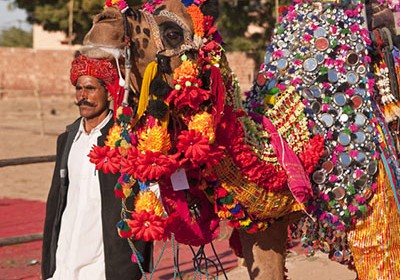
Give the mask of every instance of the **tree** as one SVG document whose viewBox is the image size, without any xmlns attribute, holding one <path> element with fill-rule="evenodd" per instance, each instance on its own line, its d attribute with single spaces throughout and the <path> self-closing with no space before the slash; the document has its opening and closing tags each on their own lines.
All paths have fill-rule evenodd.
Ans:
<svg viewBox="0 0 400 280">
<path fill-rule="evenodd" d="M 229 0 L 220 0 L 220 17 L 218 27 L 224 39 L 225 44 L 225 49 L 228 51 L 244 51 L 253 54 L 255 59 L 260 63 L 262 60 L 266 47 L 269 43 L 276 21 L 276 4 L 281 5 L 287 5 L 293 1 L 287 0 L 237 0 L 233 1 Z"/>
<path fill-rule="evenodd" d="M 256 51 L 260 51 L 264 52 L 265 47 L 269 40 L 275 21 L 275 5 L 278 0 L 220 0 L 220 17 L 218 26 L 226 43 L 226 50 Z M 27 10 L 29 22 L 41 24 L 45 30 L 54 31 L 63 31 L 68 35 L 68 27 L 69 9 L 70 1 L 73 1 L 73 29 L 75 34 L 73 43 L 81 43 L 85 35 L 89 30 L 91 26 L 93 16 L 102 10 L 106 0 L 33 0 L 29 1 L 23 0 L 13 0 L 16 7 Z M 136 6 L 141 4 L 145 0 L 126 0 L 130 6 Z M 249 25 L 261 27 L 259 31 L 249 34 L 248 29 Z M 280 0 L 281 3 L 292 2 L 287 0 Z"/>
<path fill-rule="evenodd" d="M 10 28 L 5 30 L 0 33 L 0 46 L 3 47 L 20 47 L 31 48 L 33 43 L 32 35 L 32 31 L 26 31 L 22 29 L 16 27 L 12 27 Z"/>
<path fill-rule="evenodd" d="M 45 30 L 52 31 L 62 31 L 68 34 L 69 22 L 69 1 L 61 0 L 33 0 L 29 1 L 21 0 L 14 0 L 14 4 L 19 8 L 26 10 L 28 15 L 27 22 L 41 24 Z M 102 10 L 104 2 L 103 0 L 70 0 L 74 1 L 73 24 L 73 29 L 75 33 L 74 40 L 75 43 L 81 43 L 85 34 L 89 31 L 92 21 L 92 16 L 98 13 Z"/>
</svg>

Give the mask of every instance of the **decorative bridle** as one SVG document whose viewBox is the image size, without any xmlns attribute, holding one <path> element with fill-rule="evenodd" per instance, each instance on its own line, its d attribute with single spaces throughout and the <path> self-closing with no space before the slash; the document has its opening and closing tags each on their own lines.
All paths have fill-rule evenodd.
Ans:
<svg viewBox="0 0 400 280">
<path fill-rule="evenodd" d="M 177 15 L 166 10 L 160 11 L 156 16 L 162 16 L 168 18 L 177 24 L 182 28 L 184 37 L 184 41 L 179 49 L 166 49 L 161 38 L 160 30 L 155 20 L 155 16 L 147 11 L 145 10 L 141 10 L 150 28 L 154 38 L 154 41 L 157 47 L 157 55 L 162 55 L 170 58 L 174 56 L 179 56 L 190 50 L 199 49 L 201 44 L 201 38 L 197 36 L 194 36 L 189 27 L 185 24 L 183 20 L 178 17 Z M 191 38 L 194 37 L 194 39 Z"/>
<path fill-rule="evenodd" d="M 202 40 L 199 36 L 195 35 L 183 20 L 175 14 L 165 10 L 159 12 L 156 16 L 162 16 L 168 18 L 182 28 L 183 32 L 184 41 L 178 49 L 166 49 L 162 40 L 159 27 L 155 19 L 155 15 L 145 10 L 139 9 L 133 9 L 129 6 L 124 9 L 120 10 L 123 17 L 124 27 L 124 51 L 123 51 L 125 59 L 125 74 L 124 93 L 123 104 L 128 104 L 128 101 L 130 89 L 130 74 L 132 66 L 131 57 L 132 59 L 131 48 L 133 42 L 127 17 L 132 16 L 136 17 L 138 13 L 141 13 L 144 17 L 150 28 L 150 32 L 153 36 L 154 42 L 157 48 L 156 59 L 157 63 L 161 66 L 160 69 L 170 69 L 170 59 L 173 57 L 180 56 L 191 50 L 198 50 L 202 44 Z"/>
</svg>

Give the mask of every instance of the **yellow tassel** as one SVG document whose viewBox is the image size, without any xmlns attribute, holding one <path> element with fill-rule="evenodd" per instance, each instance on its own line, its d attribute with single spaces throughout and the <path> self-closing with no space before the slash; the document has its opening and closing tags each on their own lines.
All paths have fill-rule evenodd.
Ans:
<svg viewBox="0 0 400 280">
<path fill-rule="evenodd" d="M 157 63 L 153 61 L 153 62 L 149 63 L 146 68 L 144 74 L 141 89 L 138 107 L 137 112 L 134 119 L 133 118 L 132 126 L 136 125 L 139 120 L 142 116 L 146 109 L 147 109 L 149 96 L 150 86 L 151 81 L 153 80 L 157 73 Z"/>
</svg>

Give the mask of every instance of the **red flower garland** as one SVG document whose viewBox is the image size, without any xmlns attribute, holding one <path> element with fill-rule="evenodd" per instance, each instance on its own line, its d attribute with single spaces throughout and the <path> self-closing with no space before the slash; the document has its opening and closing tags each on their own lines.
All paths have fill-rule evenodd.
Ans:
<svg viewBox="0 0 400 280">
<path fill-rule="evenodd" d="M 218 147 L 209 144 L 209 137 L 205 135 L 198 131 L 192 130 L 187 131 L 183 131 L 178 137 L 179 142 L 178 142 L 176 147 L 178 151 L 183 153 L 184 157 L 184 161 L 190 161 L 193 168 L 198 168 L 204 164 L 208 167 L 212 166 L 218 163 L 223 156 L 223 147 Z"/>
<path fill-rule="evenodd" d="M 320 159 L 324 152 L 325 142 L 325 141 L 322 135 L 317 134 L 310 140 L 305 150 L 300 154 L 299 153 L 299 158 L 303 165 L 305 171 L 309 174 L 313 172 L 317 165 Z"/>
<path fill-rule="evenodd" d="M 158 216 L 152 211 L 150 213 L 143 210 L 139 213 L 135 212 L 132 213 L 132 220 L 127 220 L 127 222 L 135 239 L 138 240 L 143 240 L 147 242 L 155 240 L 160 240 L 164 239 L 164 232 L 166 221 L 165 219 Z"/>
<path fill-rule="evenodd" d="M 226 147 L 226 149 L 236 165 L 249 180 L 270 191 L 278 192 L 287 189 L 287 177 L 285 172 L 283 169 L 279 169 L 272 165 L 259 160 L 257 156 L 245 142 L 243 128 L 236 113 L 225 109 L 225 114 L 217 131 L 217 135 L 218 143 Z"/>
<path fill-rule="evenodd" d="M 103 147 L 94 145 L 88 155 L 90 158 L 90 162 L 95 164 L 97 170 L 101 170 L 106 174 L 110 172 L 112 173 L 116 173 L 119 171 L 120 165 L 121 157 L 117 149 L 106 146 Z"/>
<path fill-rule="evenodd" d="M 134 147 L 130 148 L 127 158 L 122 158 L 121 163 L 121 172 L 126 173 L 144 182 L 153 180 L 157 180 L 161 178 L 161 176 L 170 176 L 178 168 L 179 164 L 177 160 L 179 154 L 167 156 L 160 152 L 153 152 L 148 150 L 140 152 Z"/>
<path fill-rule="evenodd" d="M 185 106 L 187 106 L 192 109 L 196 111 L 200 109 L 199 105 L 210 98 L 210 91 L 202 89 L 202 88 L 194 86 L 189 86 L 179 90 L 175 89 L 171 91 L 167 98 L 166 97 L 166 102 L 171 103 L 171 102 L 179 109 Z"/>
</svg>

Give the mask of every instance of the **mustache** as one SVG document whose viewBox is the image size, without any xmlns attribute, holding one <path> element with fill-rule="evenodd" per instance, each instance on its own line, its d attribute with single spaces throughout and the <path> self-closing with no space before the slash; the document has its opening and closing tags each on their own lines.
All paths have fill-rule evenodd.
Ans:
<svg viewBox="0 0 400 280">
<path fill-rule="evenodd" d="M 84 99 L 81 100 L 77 102 L 75 100 L 74 104 L 77 106 L 79 106 L 83 105 L 91 107 L 95 107 L 95 104 L 88 101 Z"/>
</svg>

